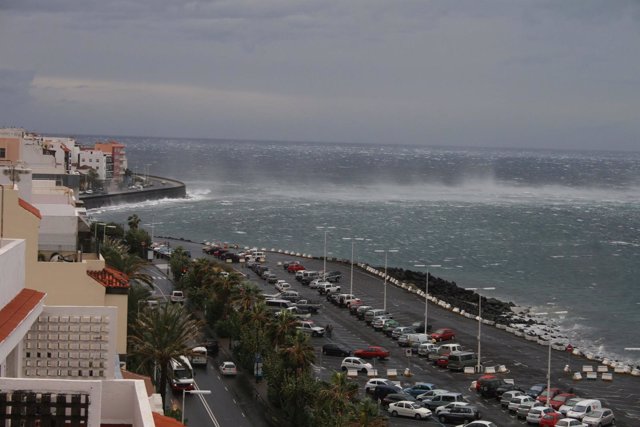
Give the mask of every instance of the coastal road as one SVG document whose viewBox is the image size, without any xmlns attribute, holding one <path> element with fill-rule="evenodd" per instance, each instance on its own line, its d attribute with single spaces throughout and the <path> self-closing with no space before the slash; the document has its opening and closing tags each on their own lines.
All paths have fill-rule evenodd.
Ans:
<svg viewBox="0 0 640 427">
<path fill-rule="evenodd" d="M 322 357 L 320 350 L 323 344 L 332 340 L 352 349 L 360 348 L 368 344 L 385 346 L 393 353 L 387 361 L 375 362 L 381 376 L 386 376 L 386 368 L 395 368 L 401 373 L 409 364 L 414 375 L 410 378 L 398 377 L 404 385 L 418 381 L 433 382 L 442 388 L 463 393 L 469 401 L 479 406 L 485 419 L 492 420 L 500 426 L 517 426 L 524 423 L 502 411 L 496 401 L 483 399 L 468 390 L 470 384 L 477 376 L 451 372 L 434 367 L 417 357 L 407 358 L 403 349 L 390 339 L 349 315 L 348 311 L 325 302 L 322 311 L 313 318 L 321 326 L 331 323 L 335 327 L 331 338 L 312 338 L 318 357 L 316 371 L 319 378 L 328 379 L 333 371 L 339 368 L 341 358 Z M 562 352 L 552 351 L 552 363 L 551 376 L 552 386 L 567 390 L 571 388 L 580 396 L 601 399 L 604 405 L 613 408 L 618 424 L 622 426 L 640 425 L 640 378 L 614 374 L 614 382 L 606 382 L 601 380 L 573 382 L 563 369 L 569 361 L 574 371 L 579 369 L 584 364 L 597 365 L 585 359 L 579 359 Z M 485 366 L 505 365 L 509 371 L 501 377 L 514 379 L 519 386 L 526 388 L 533 384 L 546 382 L 548 353 L 547 348 L 496 328 L 482 325 L 482 361 Z M 456 341 L 468 350 L 477 351 L 477 322 L 436 306 L 429 304 L 429 322 L 434 328 L 451 326 L 457 333 Z M 409 325 L 424 318 L 424 299 L 387 283 L 387 308 L 400 323 Z M 354 272 L 353 293 L 370 305 L 382 308 L 384 288 L 382 279 L 356 268 Z M 278 276 L 292 284 L 293 289 L 312 299 L 322 298 L 315 291 L 301 285 L 277 263 L 294 258 L 283 254 L 267 253 L 267 263 Z M 338 262 L 327 262 L 327 270 L 340 270 L 343 274 L 341 281 L 342 292 L 349 292 L 350 265 Z M 267 284 L 249 270 L 234 263 L 233 267 L 246 274 L 266 293 L 275 293 L 275 287 Z M 303 263 L 309 270 L 320 270 L 324 267 L 322 260 L 303 259 Z M 180 244 L 190 249 L 195 256 L 201 256 L 201 244 L 180 241 L 171 244 Z M 400 419 L 391 419 L 392 425 L 405 425 L 408 421 Z M 361 376 L 357 379 L 362 391 L 366 378 Z M 441 425 L 436 421 L 429 421 L 435 425 Z"/>
</svg>

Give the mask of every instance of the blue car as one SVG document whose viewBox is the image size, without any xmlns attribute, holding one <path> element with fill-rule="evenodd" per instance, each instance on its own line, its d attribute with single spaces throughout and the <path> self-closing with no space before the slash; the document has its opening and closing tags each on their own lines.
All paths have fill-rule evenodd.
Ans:
<svg viewBox="0 0 640 427">
<path fill-rule="evenodd" d="M 415 397 L 426 392 L 436 388 L 436 385 L 431 383 L 417 382 L 419 383 L 416 383 L 411 387 L 403 389 L 403 392 Z"/>
</svg>

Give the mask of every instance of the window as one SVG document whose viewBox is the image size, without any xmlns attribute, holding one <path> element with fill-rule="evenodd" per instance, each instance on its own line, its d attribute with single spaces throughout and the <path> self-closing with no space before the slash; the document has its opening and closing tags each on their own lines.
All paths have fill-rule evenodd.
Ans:
<svg viewBox="0 0 640 427">
<path fill-rule="evenodd" d="M 6 156 L 6 148 L 0 148 L 0 158 L 5 158 Z"/>
</svg>

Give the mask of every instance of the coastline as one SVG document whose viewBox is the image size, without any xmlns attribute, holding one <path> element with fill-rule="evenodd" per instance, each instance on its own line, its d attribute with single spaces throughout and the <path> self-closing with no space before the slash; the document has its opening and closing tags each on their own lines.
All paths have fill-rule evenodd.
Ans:
<svg viewBox="0 0 640 427">
<path fill-rule="evenodd" d="M 612 369 L 614 373 L 640 376 L 640 364 L 626 363 L 617 358 L 593 352 L 588 348 L 581 348 L 572 343 L 555 320 L 547 317 L 533 315 L 533 308 L 482 296 L 482 323 L 510 333 L 524 340 L 531 341 L 546 347 L 550 345 L 551 349 L 560 352 L 566 352 L 590 362 L 596 362 Z M 478 321 L 477 310 L 478 293 L 462 288 L 455 283 L 430 274 L 428 299 L 431 303 L 458 315 Z M 425 273 L 393 267 L 387 267 L 387 279 L 389 283 L 421 298 L 425 298 Z M 308 254 L 272 248 L 259 248 L 263 251 L 282 254 L 300 258 L 322 260 L 323 256 L 315 256 Z M 358 262 L 354 267 L 371 274 L 384 278 L 384 268 Z M 157 236 L 157 238 L 206 246 L 207 242 L 199 242 L 179 237 Z M 327 261 L 350 265 L 352 260 L 327 257 Z M 235 244 L 228 244 L 228 247 L 245 248 L 245 245 Z"/>
<path fill-rule="evenodd" d="M 186 186 L 183 182 L 170 178 L 149 175 L 147 178 L 152 184 L 141 189 L 127 189 L 119 191 L 101 194 L 83 194 L 79 196 L 79 200 L 82 201 L 86 209 L 94 209 L 108 206 L 152 200 L 158 200 L 168 198 L 186 198 Z"/>
</svg>

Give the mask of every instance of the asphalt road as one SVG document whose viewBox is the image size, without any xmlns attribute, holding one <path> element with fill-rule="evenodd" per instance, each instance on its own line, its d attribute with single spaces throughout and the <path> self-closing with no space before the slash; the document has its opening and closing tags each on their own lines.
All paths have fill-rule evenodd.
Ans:
<svg viewBox="0 0 640 427">
<path fill-rule="evenodd" d="M 480 398 L 475 392 L 469 391 L 470 383 L 479 375 L 466 375 L 462 373 L 453 373 L 433 366 L 417 356 L 407 358 L 404 350 L 391 339 L 369 327 L 349 314 L 347 310 L 336 307 L 325 300 L 321 312 L 312 318 L 319 325 L 333 324 L 332 338 L 311 338 L 317 353 L 316 374 L 323 379 L 328 379 L 334 371 L 339 369 L 342 358 L 322 356 L 321 349 L 323 344 L 333 341 L 351 349 L 361 348 L 368 345 L 382 345 L 391 351 L 390 359 L 383 361 L 374 361 L 380 376 L 385 377 L 387 368 L 396 368 L 400 374 L 408 366 L 413 374 L 410 379 L 399 375 L 398 380 L 407 385 L 420 381 L 436 383 L 441 388 L 463 393 L 470 402 L 480 407 L 484 419 L 493 421 L 499 426 L 518 426 L 525 424 L 501 409 L 497 401 Z M 552 351 L 551 364 L 551 386 L 567 390 L 571 387 L 578 396 L 601 399 L 604 405 L 613 409 L 618 426 L 640 426 L 640 378 L 616 374 L 613 381 L 591 380 L 573 381 L 563 369 L 568 362 L 577 371 L 584 363 L 596 366 L 594 362 L 576 358 L 564 352 Z M 499 376 L 512 379 L 520 386 L 526 388 L 535 383 L 546 383 L 548 354 L 546 346 L 542 346 L 493 327 L 482 325 L 482 361 L 485 366 L 505 365 L 510 372 Z M 466 349 L 477 351 L 477 322 L 436 306 L 429 304 L 429 322 L 434 328 L 451 326 L 456 332 L 456 341 Z M 424 300 L 388 283 L 387 288 L 387 308 L 401 324 L 407 325 L 424 319 Z M 369 305 L 382 308 L 384 301 L 384 288 L 382 279 L 355 268 L 354 272 L 353 293 Z M 299 283 L 277 263 L 293 258 L 283 254 L 267 253 L 267 263 L 279 278 L 285 279 L 303 296 L 316 300 L 324 298 L 315 291 Z M 327 270 L 339 270 L 344 274 L 341 282 L 342 292 L 349 292 L 350 266 L 341 263 L 327 262 Z M 233 263 L 233 267 L 244 273 L 266 293 L 276 293 L 275 288 L 256 276 L 252 271 Z M 194 256 L 202 256 L 201 245 L 181 241 L 173 242 L 172 246 L 179 244 L 190 249 Z M 306 260 L 302 263 L 310 270 L 321 270 L 323 266 L 322 260 Z M 405 425 L 416 423 L 411 419 L 392 418 L 391 425 Z M 363 374 L 356 379 L 362 390 L 367 379 Z M 428 420 L 421 425 L 443 425 L 436 420 Z M 230 409 L 223 406 L 223 412 Z"/>
</svg>

